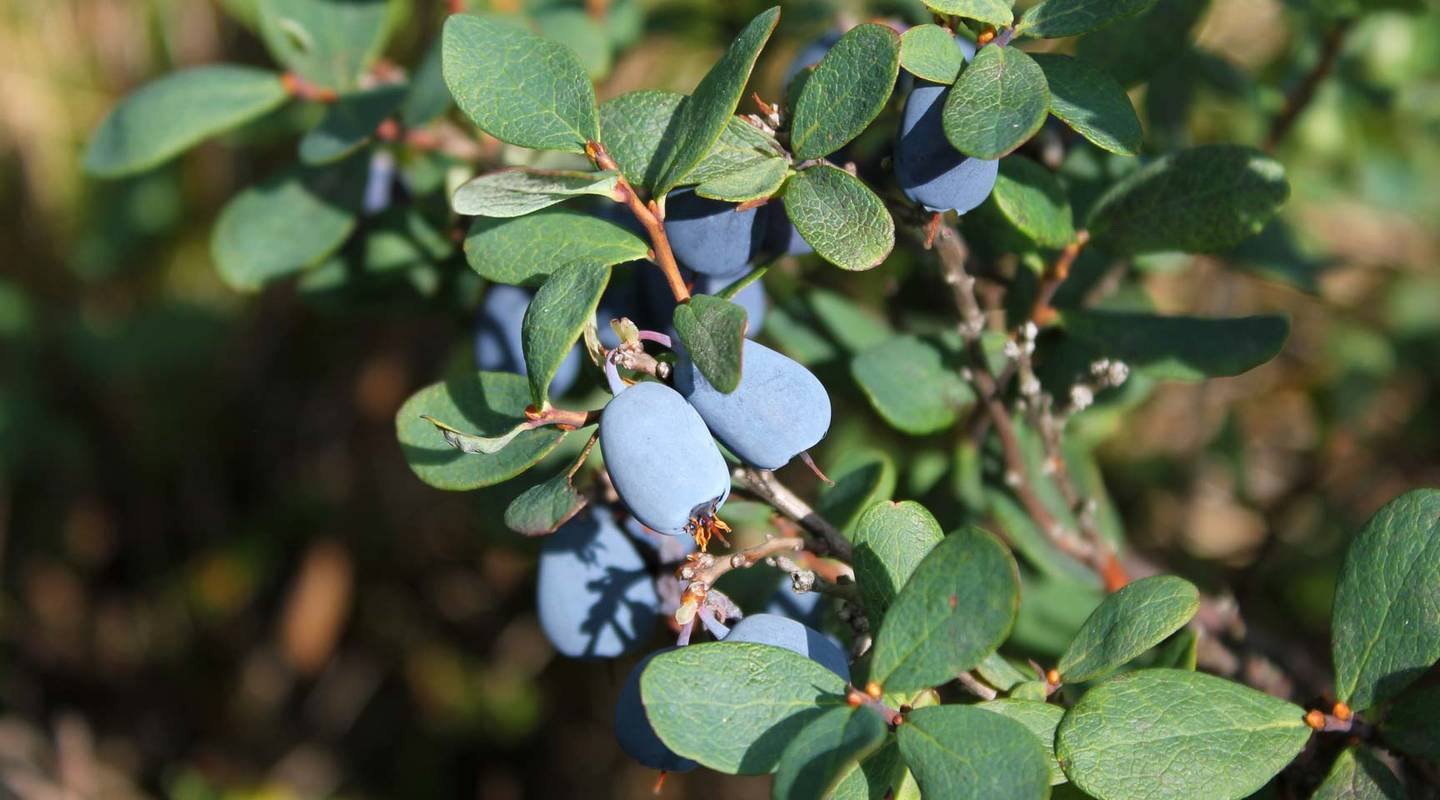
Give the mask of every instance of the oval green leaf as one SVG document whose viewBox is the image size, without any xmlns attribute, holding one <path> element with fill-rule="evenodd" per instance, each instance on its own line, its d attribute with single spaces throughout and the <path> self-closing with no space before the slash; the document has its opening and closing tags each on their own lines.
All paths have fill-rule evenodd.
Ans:
<svg viewBox="0 0 1440 800">
<path fill-rule="evenodd" d="M 1106 73 L 1082 60 L 1061 54 L 1037 53 L 1032 56 L 1045 74 L 1050 94 L 1050 112 L 1101 149 L 1121 155 L 1132 156 L 1138 154 L 1143 142 L 1143 130 L 1130 99 L 1117 82 Z"/>
<path fill-rule="evenodd" d="M 838 150 L 864 131 L 883 109 L 895 86 L 900 60 L 900 38 L 890 26 L 874 23 L 865 23 L 852 28 L 830 50 L 805 82 L 794 111 L 791 136 L 792 151 L 798 160 L 822 158 Z"/>
<path fill-rule="evenodd" d="M 1005 716 L 1021 724 L 1039 740 L 1046 754 L 1050 785 L 1060 785 L 1067 780 L 1054 755 L 1055 732 L 1065 712 L 1063 707 L 1039 700 L 1005 698 L 979 703 L 975 707 Z"/>
<path fill-rule="evenodd" d="M 940 525 L 925 507 L 913 501 L 896 503 L 886 500 L 874 504 L 864 511 L 856 522 L 853 539 L 856 580 L 867 610 L 877 618 L 883 615 L 923 560 L 945 538 Z"/>
<path fill-rule="evenodd" d="M 733 203 L 744 203 L 771 197 L 779 191 L 790 173 L 788 162 L 781 158 L 761 158 L 749 162 L 732 171 L 711 177 L 696 186 L 696 193 L 703 197 Z"/>
<path fill-rule="evenodd" d="M 1397 497 L 1377 512 L 1351 544 L 1340 573 L 1335 597 L 1332 627 L 1332 647 L 1338 698 L 1357 712 L 1394 696 L 1440 659 L 1440 523 L 1440 490 L 1416 490 Z"/>
<path fill-rule="evenodd" d="M 593 215 L 563 208 L 551 208 L 521 217 L 509 219 L 475 218 L 463 243 L 467 262 L 479 275 L 494 282 L 523 286 L 539 285 L 560 266 L 575 261 L 588 261 L 609 266 L 648 258 L 649 245 L 625 227 Z"/>
<path fill-rule="evenodd" d="M 348 156 L 374 139 L 377 127 L 400 107 L 408 88 L 405 84 L 388 84 L 344 95 L 328 107 L 320 123 L 302 138 L 299 147 L 300 161 L 309 164 L 327 164 Z"/>
<path fill-rule="evenodd" d="M 963 154 L 982 159 L 997 159 L 1012 152 L 1038 132 L 1049 111 L 1050 97 L 1044 73 L 1030 56 L 1014 47 L 989 45 L 982 48 L 952 88 L 943 112 L 943 126 L 950 143 Z"/>
<path fill-rule="evenodd" d="M 999 27 L 1009 26 L 1013 21 L 1012 1 L 1008 0 L 923 0 L 925 6 L 938 13 L 963 17 Z"/>
<path fill-rule="evenodd" d="M 1018 230 L 1042 247 L 1056 249 L 1064 247 L 1074 241 L 1075 235 L 1071 206 L 1063 188 L 1052 172 L 1025 156 L 1014 155 L 1000 161 L 999 173 L 992 195 L 997 208 Z"/>
<path fill-rule="evenodd" d="M 1186 624 L 1199 609 L 1199 591 L 1193 584 L 1177 576 L 1159 575 L 1135 581 L 1107 597 L 1085 622 L 1060 659 L 1057 669 L 1067 682 L 1086 682 L 1102 676 L 1132 660 L 1163 641 Z"/>
<path fill-rule="evenodd" d="M 1088 691 L 1064 717 L 1056 735 L 1057 757 L 1072 783 L 1099 800 L 1237 800 L 1250 796 L 1288 765 L 1307 743 L 1311 733 L 1300 707 L 1230 681 L 1201 673 L 1180 670 L 1154 669 L 1123 674 Z"/>
<path fill-rule="evenodd" d="M 206 139 L 232 129 L 261 116 L 283 104 L 289 95 L 275 72 L 232 65 L 214 65 L 177 71 L 150 83 L 128 96 L 103 120 L 90 142 L 84 158 L 84 169 L 90 175 L 107 178 L 123 177 L 152 169 Z"/>
<path fill-rule="evenodd" d="M 527 308 L 522 324 L 522 345 L 533 404 L 538 408 L 548 407 L 548 391 L 551 382 L 587 324 L 593 320 L 601 297 L 610 279 L 609 265 L 590 261 L 575 261 L 555 271 L 538 290 Z"/>
<path fill-rule="evenodd" d="M 845 705 L 846 684 L 838 675 L 806 657 L 780 647 L 751 643 L 710 642 L 681 648 L 655 656 L 641 677 L 641 695 L 648 719 L 663 742 L 677 754 L 727 774 L 764 774 L 775 770 L 785 748 L 805 726 L 828 709 Z"/>
<path fill-rule="evenodd" d="M 777 6 L 757 15 L 732 43 L 726 52 L 701 81 L 692 94 L 683 100 L 676 112 L 672 128 L 668 128 L 655 157 L 658 162 L 653 191 L 660 196 L 680 185 L 708 154 L 732 118 L 759 55 L 778 22 L 781 9 Z"/>
<path fill-rule="evenodd" d="M 451 205 L 456 214 L 497 218 L 511 218 L 523 216 L 581 195 L 612 197 L 618 182 L 618 173 L 611 171 L 587 172 L 560 170 L 536 170 L 521 168 L 511 168 L 479 176 L 460 186 L 453 195 Z"/>
<path fill-rule="evenodd" d="M 390 0 L 260 0 L 260 35 L 275 60 L 312 83 L 340 91 L 355 88 L 359 78 L 382 54 L 389 31 L 392 12 Z"/>
<path fill-rule="evenodd" d="M 568 48 L 532 34 L 514 24 L 493 18 L 456 14 L 445 22 L 442 37 L 444 79 L 461 110 L 483 131 L 515 146 L 584 154 L 587 142 L 599 140 L 599 119 L 593 87 L 585 71 Z"/>
<path fill-rule="evenodd" d="M 835 787 L 858 762 L 883 744 L 887 733 L 887 726 L 877 713 L 869 708 L 833 707 L 809 722 L 785 748 L 780 760 L 772 788 L 772 797 L 776 800 L 820 800 L 829 796 Z"/>
<path fill-rule="evenodd" d="M 912 27 L 901 36 L 900 63 L 908 71 L 917 77 L 934 83 L 953 84 L 964 67 L 964 56 L 957 44 L 953 33 L 937 25 L 925 24 Z"/>
<path fill-rule="evenodd" d="M 887 611 L 876 638 L 870 676 L 889 692 L 916 691 L 948 682 L 959 672 L 970 669 L 999 646 L 1011 630 L 1019 607 L 1018 567 L 1008 550 L 991 533 L 972 528 L 951 533 L 926 556 Z"/>
<path fill-rule="evenodd" d="M 221 278 L 229 285 L 240 290 L 255 290 L 269 282 L 287 277 L 318 264 L 339 249 L 354 230 L 369 164 L 366 158 L 356 157 L 332 166 L 293 169 L 249 187 L 231 199 L 223 209 L 212 232 L 211 252 Z"/>
<path fill-rule="evenodd" d="M 1145 12 L 1155 5 L 1158 0 L 1044 0 L 1026 13 L 1017 29 L 1017 33 L 1044 38 L 1060 38 L 1078 35 L 1099 29 L 1120 20 Z"/>
<path fill-rule="evenodd" d="M 900 749 L 924 796 L 954 800 L 1044 800 L 1049 797 L 1050 783 L 1044 749 L 1034 734 L 1021 723 L 1002 715 L 970 706 L 948 705 L 918 709 L 909 714 L 896 731 Z"/>
<path fill-rule="evenodd" d="M 1288 199 L 1290 189 L 1281 163 L 1251 148 L 1231 145 L 1208 145 L 1167 155 L 1128 175 L 1104 194 L 1090 211 L 1087 227 L 1095 244 L 1113 255 L 1126 256 L 1157 252 L 1222 253 L 1262 231 Z"/>
<path fill-rule="evenodd" d="M 1357 745 L 1345 749 L 1337 759 L 1324 781 L 1311 796 L 1311 800 L 1406 800 L 1408 794 L 1404 786 L 1394 773 L 1367 748 Z"/>
<path fill-rule="evenodd" d="M 830 800 L 874 800 L 887 797 L 900 797 L 896 793 L 908 773 L 897 743 L 892 736 L 877 750 L 850 768 L 837 785 L 830 796 Z"/>
<path fill-rule="evenodd" d="M 914 436 L 924 436 L 948 429 L 956 423 L 962 410 L 975 402 L 975 396 L 968 383 L 961 378 L 955 364 L 946 362 L 946 355 L 938 345 L 930 341 L 907 335 L 888 339 L 855 356 L 851 363 L 851 373 L 877 412 L 894 428 Z"/>
<path fill-rule="evenodd" d="M 516 374 L 479 372 L 458 375 L 444 382 L 432 385 L 411 396 L 396 415 L 397 436 L 410 469 L 425 483 L 441 490 L 467 491 L 504 482 L 528 470 L 552 451 L 566 434 L 552 427 L 522 432 L 495 454 L 465 453 L 451 445 L 433 423 L 421 417 L 430 417 L 483 436 L 503 437 L 526 420 L 525 411 L 530 402 L 526 378 Z"/>
<path fill-rule="evenodd" d="M 844 170 L 827 164 L 820 164 L 800 171 L 787 181 L 784 190 L 786 211 L 795 227 L 820 257 L 841 268 L 852 271 L 868 270 L 881 264 L 893 249 L 895 238 L 894 222 L 882 200 L 861 181 Z"/>
<path fill-rule="evenodd" d="M 587 498 L 576 490 L 568 472 L 563 472 L 526 490 L 509 503 L 504 514 L 505 526 L 514 532 L 531 537 L 544 536 L 552 534 L 582 510 L 587 505 Z"/>
<path fill-rule="evenodd" d="M 709 383 L 722 393 L 732 393 L 738 386 L 741 377 L 743 345 L 748 324 L 747 313 L 743 307 L 721 298 L 708 295 L 694 295 L 688 302 L 677 305 L 672 320 L 687 353 Z"/>
<path fill-rule="evenodd" d="M 1273 315 L 1217 319 L 1154 315 L 1141 313 L 1098 311 L 1065 311 L 1060 315 L 1066 331 L 1106 356 L 1122 360 L 1152 377 L 1165 380 L 1192 381 L 1239 375 L 1271 360 L 1279 353 L 1288 338 L 1289 324 L 1285 317 Z"/>
</svg>

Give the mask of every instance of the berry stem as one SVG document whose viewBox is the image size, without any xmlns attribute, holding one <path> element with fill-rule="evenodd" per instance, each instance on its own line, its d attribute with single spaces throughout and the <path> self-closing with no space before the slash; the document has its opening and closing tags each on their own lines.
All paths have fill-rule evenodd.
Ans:
<svg viewBox="0 0 1440 800">
<path fill-rule="evenodd" d="M 1263 151 L 1272 152 L 1285 137 L 1314 98 L 1319 87 L 1333 70 L 1344 47 L 1352 22 L 1341 20 L 1334 23 L 1326 33 L 1318 61 L 1300 83 L 1287 96 L 1285 106 L 1272 123 L 1262 146 Z"/>
<path fill-rule="evenodd" d="M 1065 247 L 1055 261 L 1049 265 L 1043 277 L 1042 282 L 1031 312 L 1030 320 L 1038 325 L 1048 325 L 1055 320 L 1057 313 L 1051 304 L 1057 291 L 1067 278 L 1077 258 L 1090 241 L 1090 233 L 1083 229 L 1078 231 L 1073 241 Z"/>
<path fill-rule="evenodd" d="M 683 303 L 689 301 L 690 293 L 684 281 L 666 234 L 659 207 L 653 200 L 648 205 L 643 202 L 623 174 L 618 174 L 617 191 L 636 218 L 645 228 L 651 240 L 656 262 L 664 275 L 676 302 Z M 592 141 L 586 144 L 587 154 L 598 168 L 620 172 L 619 167 L 601 143 Z"/>
<path fill-rule="evenodd" d="M 847 563 L 853 559 L 853 549 L 848 539 L 827 520 L 822 517 L 810 506 L 777 480 L 772 472 L 751 467 L 740 467 L 734 471 L 733 478 L 742 484 L 752 493 L 820 539 L 828 554 Z"/>
</svg>

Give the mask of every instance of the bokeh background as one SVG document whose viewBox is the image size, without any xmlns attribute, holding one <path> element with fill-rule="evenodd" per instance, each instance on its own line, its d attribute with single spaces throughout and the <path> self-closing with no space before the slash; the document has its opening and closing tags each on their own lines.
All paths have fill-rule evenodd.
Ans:
<svg viewBox="0 0 1440 800">
<path fill-rule="evenodd" d="M 87 137 L 119 97 L 175 66 L 222 61 L 267 64 L 263 49 L 244 23 L 245 0 L 0 0 L 0 795 L 41 798 L 646 797 L 656 776 L 626 762 L 610 736 L 611 705 L 630 663 L 577 663 L 554 657 L 533 614 L 534 547 L 498 524 L 504 493 L 443 494 L 411 476 L 394 441 L 393 415 L 404 399 L 466 353 L 472 295 L 403 298 L 336 310 L 282 286 L 247 296 L 224 286 L 213 270 L 207 236 L 220 207 L 237 189 L 292 158 L 298 119 L 274 120 L 136 179 L 107 183 L 84 179 L 78 167 Z M 1136 551 L 1217 591 L 1233 590 L 1253 636 L 1303 682 L 1326 682 L 1326 628 L 1335 571 L 1347 537 L 1383 502 L 1411 487 L 1440 484 L 1440 10 L 1371 13 L 1347 28 L 1336 66 L 1279 150 L 1294 192 L 1281 224 L 1230 259 L 1157 259 L 1134 266 L 1159 309 L 1219 315 L 1278 309 L 1294 316 L 1294 334 L 1280 359 L 1243 377 L 1160 389 L 1138 408 L 1112 420 L 1099 459 Z M 1288 92 L 1314 64 L 1334 24 L 1303 2 L 1213 0 L 1197 28 L 1198 40 L 1134 94 L 1153 150 L 1216 140 L 1259 144 Z M 739 27 L 765 4 L 748 0 L 650 0 L 642 42 L 614 57 L 600 97 L 654 86 L 688 91 Z M 785 64 L 840 14 L 914 13 L 904 1 L 877 6 L 787 0 L 781 29 L 762 63 L 755 87 L 775 99 Z M 415 64 L 449 3 L 412 0 L 387 55 L 400 65 Z M 802 273 L 863 304 L 875 305 L 894 279 L 885 268 L 855 278 L 812 264 L 787 265 L 778 281 Z M 670 777 L 668 797 L 768 797 L 767 781 L 700 774 Z M 863 404 L 844 400 L 828 458 L 873 428 Z M 916 462 L 902 462 L 896 495 L 933 486 Z M 906 453 L 913 444 L 865 437 L 867 445 Z"/>
</svg>

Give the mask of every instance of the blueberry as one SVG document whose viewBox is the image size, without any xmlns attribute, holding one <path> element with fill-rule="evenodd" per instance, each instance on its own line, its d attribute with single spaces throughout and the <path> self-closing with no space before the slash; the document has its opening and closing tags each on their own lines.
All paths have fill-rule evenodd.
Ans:
<svg viewBox="0 0 1440 800">
<path fill-rule="evenodd" d="M 951 87 L 918 79 L 906 102 L 902 121 L 901 134 L 895 150 L 895 167 L 897 179 L 907 197 L 932 211 L 954 210 L 962 215 L 983 203 L 993 189 L 998 173 L 998 161 L 970 158 L 955 150 L 944 134 L 942 121 L 943 109 Z"/>
<path fill-rule="evenodd" d="M 533 295 L 528 289 L 496 283 L 486 291 L 476 316 L 473 343 L 476 365 L 484 371 L 526 374 L 521 335 L 523 319 Z M 579 375 L 581 354 L 578 346 L 563 361 L 551 385 L 551 394 L 559 396 L 571 387 Z"/>
<path fill-rule="evenodd" d="M 614 723 L 615 734 L 623 751 L 636 761 L 647 768 L 672 772 L 686 772 L 696 768 L 696 762 L 676 755 L 659 739 L 647 717 L 642 701 L 640 689 L 640 678 L 644 670 L 655 656 L 676 649 L 672 647 L 662 649 L 648 655 L 630 671 L 616 704 Z"/>
<path fill-rule="evenodd" d="M 743 270 L 761 250 L 766 229 L 767 206 L 739 211 L 736 204 L 702 198 L 689 188 L 671 192 L 667 197 L 664 227 L 675 256 L 685 267 L 707 275 L 730 275 Z"/>
<path fill-rule="evenodd" d="M 801 256 L 813 253 L 813 248 L 800 234 L 785 212 L 783 201 L 777 200 L 770 204 L 774 207 L 769 216 L 769 229 L 767 233 L 766 250 L 777 255 Z"/>
<path fill-rule="evenodd" d="M 819 442 L 828 430 L 831 418 L 831 404 L 823 384 L 805 367 L 783 355 L 748 339 L 743 346 L 741 380 L 735 392 L 723 394 L 710 384 L 677 342 L 678 361 L 674 373 L 675 388 L 697 411 L 716 438 L 744 462 L 765 469 L 778 469 Z"/>
<path fill-rule="evenodd" d="M 543 541 L 539 563 L 537 585 L 537 607 L 542 630 L 558 652 L 573 658 L 613 658 L 647 644 L 658 616 L 660 602 L 654 583 L 639 552 L 609 515 L 584 511 Z"/>
<path fill-rule="evenodd" d="M 763 613 L 747 616 L 732 627 L 724 642 L 749 642 L 778 646 L 807 657 L 835 673 L 848 682 L 850 677 L 847 658 L 842 650 L 821 633 L 797 621 L 773 614 Z"/>
<path fill-rule="evenodd" d="M 605 407 L 600 424 L 600 447 L 614 487 L 628 510 L 645 526 L 664 535 L 696 534 L 696 522 L 707 523 L 728 497 L 730 489 L 729 468 L 699 414 L 676 391 L 660 383 L 642 382 L 624 389 Z"/>
</svg>

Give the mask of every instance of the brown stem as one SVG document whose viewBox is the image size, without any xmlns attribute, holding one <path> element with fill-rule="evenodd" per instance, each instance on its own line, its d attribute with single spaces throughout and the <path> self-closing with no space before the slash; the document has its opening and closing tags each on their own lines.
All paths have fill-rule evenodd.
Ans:
<svg viewBox="0 0 1440 800">
<path fill-rule="evenodd" d="M 853 559 L 852 545 L 841 532 L 817 513 L 806 503 L 777 480 L 772 472 L 751 467 L 739 467 L 733 473 L 733 478 L 741 483 L 753 494 L 759 497 L 787 517 L 800 525 L 820 540 L 817 544 L 821 544 L 828 553 L 824 553 L 848 563 Z"/>
<path fill-rule="evenodd" d="M 1344 19 L 1332 24 L 1325 34 L 1319 59 L 1302 81 L 1287 96 L 1285 106 L 1272 123 L 1262 146 L 1266 152 L 1272 152 L 1285 137 L 1311 102 L 1323 81 L 1333 70 L 1344 45 L 1351 25 Z"/>
<path fill-rule="evenodd" d="M 618 173 L 617 190 L 638 221 L 644 226 L 650 238 L 656 262 L 662 271 L 677 303 L 687 302 L 690 297 L 690 292 L 684 281 L 667 237 L 657 203 L 652 200 L 647 206 L 620 172 L 619 167 L 601 143 L 592 141 L 586 144 L 587 154 L 598 168 L 605 170 L 614 170 Z"/>
<path fill-rule="evenodd" d="M 292 96 L 302 100 L 323 103 L 332 103 L 338 100 L 338 94 L 332 89 L 318 86 L 293 72 L 286 72 L 281 77 L 282 86 Z"/>
<path fill-rule="evenodd" d="M 1044 275 L 1029 319 L 1038 325 L 1047 325 L 1054 321 L 1056 313 L 1051 304 L 1057 291 L 1068 277 L 1071 269 L 1082 250 L 1087 246 L 1090 240 L 1090 233 L 1083 229 L 1076 234 L 1075 239 L 1065 247 L 1057 258 L 1047 269 Z"/>
<path fill-rule="evenodd" d="M 968 249 L 952 226 L 944 225 L 940 229 L 935 248 L 947 281 L 954 289 L 956 303 L 961 316 L 961 333 L 967 341 L 966 348 L 972 380 L 980 397 L 981 406 L 1000 439 L 1006 464 L 1006 481 L 1029 515 L 1050 541 L 1062 552 L 1090 567 L 1110 586 L 1119 580 L 1115 572 L 1124 573 L 1112 553 L 1090 541 L 1082 540 L 1066 530 L 1044 505 L 1032 483 L 1013 419 L 1003 399 L 998 381 L 991 372 L 979 337 L 984 327 L 984 313 L 974 292 L 975 280 L 967 272 Z"/>
<path fill-rule="evenodd" d="M 708 565 L 696 567 L 690 564 L 683 568 L 680 577 L 689 581 L 692 585 L 698 583 L 711 588 L 720 577 L 733 570 L 748 568 L 755 564 L 782 553 L 802 551 L 806 543 L 804 539 L 799 537 L 781 537 L 768 539 L 759 544 L 726 556 L 701 557 Z"/>
<path fill-rule="evenodd" d="M 533 406 L 526 409 L 526 428 L 531 430 L 546 426 L 553 425 L 569 430 L 573 430 L 597 423 L 601 415 L 599 410 L 586 411 L 570 410 L 551 407 L 537 412 Z"/>
</svg>

